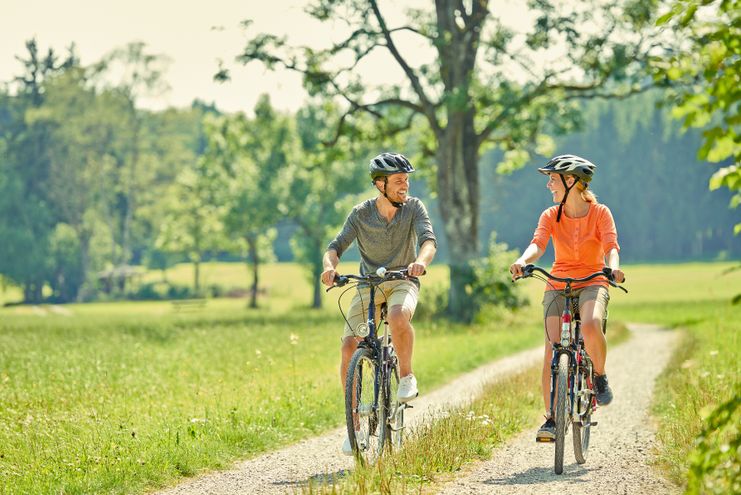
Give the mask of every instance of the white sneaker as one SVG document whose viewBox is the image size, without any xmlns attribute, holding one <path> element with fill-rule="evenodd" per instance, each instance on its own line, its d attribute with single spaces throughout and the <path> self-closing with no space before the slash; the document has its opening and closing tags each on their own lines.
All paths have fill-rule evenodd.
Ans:
<svg viewBox="0 0 741 495">
<path fill-rule="evenodd" d="M 410 374 L 401 378 L 399 382 L 399 386 L 397 394 L 397 398 L 400 402 L 404 403 L 410 401 L 418 396 L 418 391 L 416 377 L 412 374 Z"/>
<path fill-rule="evenodd" d="M 352 456 L 353 452 L 349 437 L 350 436 L 346 436 L 343 443 L 342 448 L 342 453 L 348 456 Z"/>
<path fill-rule="evenodd" d="M 356 440 L 358 444 L 358 447 L 361 451 L 367 449 L 367 439 L 362 431 L 356 431 L 355 434 Z M 343 443 L 342 450 L 343 454 L 349 456 L 353 456 L 353 450 L 350 441 L 349 436 L 346 436 Z"/>
</svg>

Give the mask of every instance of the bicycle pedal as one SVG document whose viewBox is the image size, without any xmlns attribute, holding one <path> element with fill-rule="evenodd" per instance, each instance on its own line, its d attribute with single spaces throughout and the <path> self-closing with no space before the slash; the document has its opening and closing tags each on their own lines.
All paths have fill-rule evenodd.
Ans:
<svg viewBox="0 0 741 495">
<path fill-rule="evenodd" d="M 536 443 L 551 443 L 555 442 L 555 439 L 551 438 L 536 438 Z"/>
</svg>

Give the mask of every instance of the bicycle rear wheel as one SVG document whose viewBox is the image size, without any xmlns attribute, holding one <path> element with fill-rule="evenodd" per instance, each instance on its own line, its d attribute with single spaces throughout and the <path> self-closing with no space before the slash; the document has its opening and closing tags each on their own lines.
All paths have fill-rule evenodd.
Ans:
<svg viewBox="0 0 741 495">
<path fill-rule="evenodd" d="M 557 382 L 557 391 L 555 416 L 556 430 L 555 453 L 554 470 L 556 474 L 562 474 L 563 468 L 564 452 L 568 409 L 568 389 L 569 355 L 566 353 L 561 353 L 559 357 L 557 374 L 556 378 Z"/>
<path fill-rule="evenodd" d="M 381 417 L 383 420 L 381 424 L 381 438 L 386 448 L 392 451 L 400 449 L 403 440 L 404 414 L 405 405 L 399 402 L 397 397 L 399 384 L 399 371 L 395 356 L 392 357 L 393 364 L 389 367 L 388 372 L 387 382 L 384 386 L 384 391 L 382 403 L 383 407 Z"/>
<path fill-rule="evenodd" d="M 581 419 L 573 422 L 573 442 L 574 452 L 577 463 L 581 464 L 585 463 L 589 446 L 591 425 L 591 419 L 593 394 L 589 384 L 592 383 L 591 370 L 591 366 L 588 360 L 585 360 L 577 373 L 575 385 L 576 391 L 576 402 L 575 407 L 577 416 Z"/>
<path fill-rule="evenodd" d="M 354 353 L 349 365 L 346 378 L 345 398 L 346 421 L 349 440 L 357 459 L 364 464 L 373 464 L 383 448 L 383 440 L 379 433 L 379 403 L 376 392 L 377 363 L 371 350 L 361 348 Z"/>
</svg>

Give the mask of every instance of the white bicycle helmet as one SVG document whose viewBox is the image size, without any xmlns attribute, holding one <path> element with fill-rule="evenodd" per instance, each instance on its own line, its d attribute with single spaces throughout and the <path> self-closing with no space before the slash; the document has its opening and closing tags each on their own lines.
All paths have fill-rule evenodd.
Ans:
<svg viewBox="0 0 741 495">
<path fill-rule="evenodd" d="M 539 172 L 546 175 L 553 173 L 558 173 L 565 188 L 565 194 L 559 206 L 557 217 L 557 222 L 560 222 L 563 207 L 570 191 L 578 182 L 581 182 L 586 188 L 591 181 L 596 169 L 596 165 L 585 159 L 575 155 L 566 154 L 552 157 L 544 167 L 538 168 Z M 565 175 L 574 175 L 578 180 L 573 183 L 571 187 L 567 186 Z"/>
</svg>

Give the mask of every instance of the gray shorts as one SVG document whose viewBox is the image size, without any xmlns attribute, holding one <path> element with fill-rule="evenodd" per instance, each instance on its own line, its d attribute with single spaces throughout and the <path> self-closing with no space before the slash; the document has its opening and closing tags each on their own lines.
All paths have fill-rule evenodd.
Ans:
<svg viewBox="0 0 741 495">
<path fill-rule="evenodd" d="M 608 315 L 607 310 L 610 297 L 608 289 L 600 285 L 593 285 L 582 288 L 573 290 L 572 293 L 578 299 L 580 308 L 588 301 L 595 301 L 595 319 L 606 321 Z M 543 302 L 544 318 L 555 316 L 560 317 L 564 311 L 565 297 L 562 291 L 556 290 L 549 290 L 544 292 Z"/>
<path fill-rule="evenodd" d="M 386 303 L 388 308 L 399 305 L 409 314 L 410 321 L 416 309 L 418 299 L 419 289 L 413 282 L 406 280 L 385 281 L 376 289 L 375 298 L 376 321 L 380 315 L 380 308 L 382 303 Z M 367 310 L 369 302 L 370 288 L 363 288 L 358 290 L 352 300 L 347 316 L 349 324 L 345 326 L 342 338 L 357 336 L 356 329 L 366 323 L 368 317 Z"/>
</svg>

